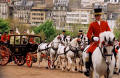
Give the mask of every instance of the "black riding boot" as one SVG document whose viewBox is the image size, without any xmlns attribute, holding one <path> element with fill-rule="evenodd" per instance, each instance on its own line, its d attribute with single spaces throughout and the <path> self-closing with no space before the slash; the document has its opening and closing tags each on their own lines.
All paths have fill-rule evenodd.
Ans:
<svg viewBox="0 0 120 78">
<path fill-rule="evenodd" d="M 90 74 L 90 67 L 92 62 L 91 58 L 92 54 L 93 53 L 89 52 L 89 61 L 85 63 L 86 70 L 87 71 L 83 73 L 87 76 L 91 75 Z"/>
<path fill-rule="evenodd" d="M 85 63 L 86 71 L 83 73 L 87 76 L 91 75 L 90 74 L 89 70 L 90 72 L 90 63 L 88 62 Z"/>
</svg>

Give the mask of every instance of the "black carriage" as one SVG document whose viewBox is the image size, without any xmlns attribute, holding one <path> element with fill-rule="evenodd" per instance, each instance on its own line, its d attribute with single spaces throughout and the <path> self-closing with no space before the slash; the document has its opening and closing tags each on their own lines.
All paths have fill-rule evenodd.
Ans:
<svg viewBox="0 0 120 78">
<path fill-rule="evenodd" d="M 24 62 L 29 63 L 29 59 L 28 61 L 29 57 L 28 59 L 27 54 L 32 53 L 36 53 L 36 51 L 38 47 L 38 45 L 41 41 L 41 37 L 36 35 L 10 35 L 10 40 L 8 44 L 1 44 L 0 47 L 0 65 L 5 65 L 10 62 L 12 61 L 16 62 L 14 63 L 20 66 L 25 64 L 26 63 Z M 33 39 L 34 43 L 31 43 L 30 41 L 31 37 Z"/>
</svg>

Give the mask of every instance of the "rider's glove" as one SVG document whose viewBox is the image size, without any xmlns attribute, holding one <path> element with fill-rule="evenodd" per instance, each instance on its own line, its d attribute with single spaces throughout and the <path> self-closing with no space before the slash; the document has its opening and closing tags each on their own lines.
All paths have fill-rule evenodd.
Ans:
<svg viewBox="0 0 120 78">
<path fill-rule="evenodd" d="M 94 42 L 95 41 L 98 41 L 99 39 L 99 37 L 93 37 Z"/>
</svg>

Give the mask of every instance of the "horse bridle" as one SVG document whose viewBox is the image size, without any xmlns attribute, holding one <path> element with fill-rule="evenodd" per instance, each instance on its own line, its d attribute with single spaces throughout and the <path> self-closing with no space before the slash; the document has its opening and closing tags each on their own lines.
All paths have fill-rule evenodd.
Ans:
<svg viewBox="0 0 120 78">
<path fill-rule="evenodd" d="M 107 76 L 109 75 L 110 71 L 109 67 L 110 63 L 106 60 L 106 57 L 111 57 L 111 59 L 112 61 L 113 52 L 112 53 L 112 54 L 105 54 L 106 47 L 105 49 L 105 47 L 109 46 L 113 46 L 113 48 L 112 52 L 114 49 L 115 47 L 116 46 L 112 44 L 114 43 L 110 44 L 105 44 L 105 42 L 102 43 L 103 46 L 101 47 L 99 47 L 101 53 L 104 59 L 107 66 Z M 107 78 L 108 78 L 109 77 L 107 77 Z"/>
<path fill-rule="evenodd" d="M 73 52 L 80 51 L 81 49 L 81 47 L 79 46 L 83 46 L 79 44 L 81 44 L 81 42 L 77 41 L 78 42 L 78 46 L 80 47 L 73 47 L 75 46 L 69 45 L 71 51 Z M 75 48 L 75 51 L 73 49 L 71 48 Z"/>
<path fill-rule="evenodd" d="M 112 60 L 113 53 L 112 51 L 112 54 L 105 54 L 106 51 L 107 53 L 106 48 L 106 47 L 111 46 L 113 46 L 114 47 L 113 50 L 114 50 L 115 46 L 113 45 L 114 44 L 110 42 L 107 44 L 104 43 L 106 42 L 102 42 L 102 47 L 99 47 L 102 55 L 106 61 L 106 57 L 110 56 Z"/>
</svg>

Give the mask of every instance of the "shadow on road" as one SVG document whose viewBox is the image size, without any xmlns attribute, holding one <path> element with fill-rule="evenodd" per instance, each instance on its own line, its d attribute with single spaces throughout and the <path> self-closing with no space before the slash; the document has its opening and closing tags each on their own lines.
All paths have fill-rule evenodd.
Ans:
<svg viewBox="0 0 120 78">
<path fill-rule="evenodd" d="M 3 78 L 2 69 L 1 65 L 0 68 L 0 78 Z"/>
</svg>

